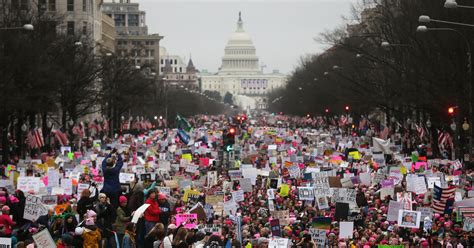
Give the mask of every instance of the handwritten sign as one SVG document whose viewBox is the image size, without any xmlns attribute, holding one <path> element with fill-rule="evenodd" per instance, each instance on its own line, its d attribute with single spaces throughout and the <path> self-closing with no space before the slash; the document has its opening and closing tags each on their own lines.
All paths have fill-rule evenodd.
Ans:
<svg viewBox="0 0 474 248">
<path fill-rule="evenodd" d="M 197 214 L 177 214 L 176 217 L 176 225 L 179 226 L 184 223 L 184 227 L 188 229 L 192 229 L 196 227 L 198 223 Z"/>
<path fill-rule="evenodd" d="M 131 173 L 120 173 L 119 175 L 119 179 L 120 183 L 129 183 L 135 180 L 135 174 Z"/>
<path fill-rule="evenodd" d="M 240 190 L 232 192 L 232 197 L 235 202 L 240 202 L 245 200 L 244 195 L 244 194 L 243 190 Z"/>
<path fill-rule="evenodd" d="M 24 212 L 24 217 L 22 218 L 32 221 L 36 221 L 40 216 L 45 215 L 48 213 L 48 209 L 43 205 L 42 200 L 42 199 L 36 196 L 32 195 L 26 195 L 25 205 Z"/>
<path fill-rule="evenodd" d="M 18 177 L 17 182 L 17 189 L 18 189 L 24 192 L 31 192 L 31 191 L 36 193 L 39 192 L 40 184 L 40 178 L 38 177 Z"/>
<path fill-rule="evenodd" d="M 314 193 L 314 189 L 311 187 L 298 187 L 298 190 L 299 200 L 314 200 L 315 198 Z"/>
<path fill-rule="evenodd" d="M 42 198 L 42 203 L 46 205 L 55 205 L 57 204 L 57 200 L 58 196 L 56 195 L 43 195 Z"/>
<path fill-rule="evenodd" d="M 317 248 L 323 248 L 325 247 L 326 239 L 326 230 L 322 229 L 310 228 L 309 231 L 311 235 L 312 239 L 316 244 Z"/>
<path fill-rule="evenodd" d="M 48 229 L 43 229 L 43 230 L 33 235 L 32 237 L 37 247 L 48 248 L 56 248 L 56 245 L 52 238 L 50 233 L 49 233 Z"/>
</svg>

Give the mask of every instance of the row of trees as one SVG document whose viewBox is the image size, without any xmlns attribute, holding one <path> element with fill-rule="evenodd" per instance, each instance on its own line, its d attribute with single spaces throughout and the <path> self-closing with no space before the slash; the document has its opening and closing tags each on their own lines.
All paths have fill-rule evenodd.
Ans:
<svg viewBox="0 0 474 248">
<path fill-rule="evenodd" d="M 181 90 L 169 90 L 156 74 L 152 73 L 152 65 L 137 67 L 132 56 L 118 56 L 104 51 L 88 37 L 81 35 L 71 36 L 57 32 L 56 24 L 62 21 L 61 17 L 49 14 L 9 8 L 4 0 L 0 0 L 0 63 L 0 127 L 2 131 L 2 147 L 3 163 L 7 161 L 10 152 L 20 154 L 25 141 L 25 131 L 39 126 L 44 130 L 51 130 L 51 123 L 72 135 L 72 126 L 84 117 L 92 114 L 105 116 L 109 121 L 112 130 L 118 130 L 122 124 L 121 116 L 142 116 L 149 118 L 167 113 L 170 120 L 177 111 L 183 114 L 212 113 L 223 111 L 221 106 L 206 98 L 201 100 L 197 95 Z M 27 22 L 34 25 L 34 31 L 18 29 L 5 29 L 9 27 L 20 27 Z"/>
<path fill-rule="evenodd" d="M 358 24 L 348 25 L 320 35 L 316 40 L 329 44 L 330 48 L 323 53 L 302 58 L 299 65 L 292 73 L 285 89 L 273 93 L 269 100 L 272 111 L 299 115 L 314 114 L 326 114 L 326 108 L 331 113 L 344 113 L 344 106 L 350 106 L 351 113 L 367 113 L 377 108 L 400 121 L 410 118 L 418 123 L 425 122 L 429 119 L 436 125 L 449 124 L 448 107 L 457 106 L 456 113 L 459 118 L 468 116 L 468 104 L 471 99 L 467 90 L 472 82 L 467 68 L 468 50 L 463 35 L 469 42 L 474 40 L 474 30 L 468 27 L 450 26 L 432 23 L 420 24 L 418 20 L 420 15 L 428 15 L 436 19 L 447 20 L 465 23 L 474 23 L 474 16 L 470 10 L 442 8 L 444 1 L 420 0 L 409 1 L 389 0 L 379 0 L 369 2 L 365 1 L 354 7 L 353 16 L 358 19 Z M 426 25 L 430 28 L 455 28 L 457 31 L 436 32 L 432 31 L 424 33 L 416 32 L 418 25 Z"/>
</svg>

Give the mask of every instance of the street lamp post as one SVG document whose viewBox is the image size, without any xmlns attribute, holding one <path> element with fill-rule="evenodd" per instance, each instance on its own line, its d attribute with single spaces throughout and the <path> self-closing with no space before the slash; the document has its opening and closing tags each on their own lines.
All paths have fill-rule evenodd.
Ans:
<svg viewBox="0 0 474 248">
<path fill-rule="evenodd" d="M 444 2 L 444 7 L 447 8 L 452 9 L 459 8 L 474 9 L 474 6 L 460 5 L 457 4 L 456 0 L 446 0 L 445 4 Z"/>
<path fill-rule="evenodd" d="M 472 59 L 471 46 L 469 41 L 465 35 L 455 29 L 449 28 L 428 28 L 422 25 L 417 27 L 416 32 L 441 31 L 455 32 L 464 40 L 466 47 L 467 51 L 467 55 L 468 81 L 468 107 L 469 123 L 473 123 L 474 119 L 472 102 L 473 100 L 473 89 L 472 85 L 473 81 L 472 70 Z M 473 129 L 472 126 L 469 130 L 469 143 L 468 147 L 469 161 L 473 160 L 472 159 L 473 140 Z"/>
<path fill-rule="evenodd" d="M 34 30 L 34 26 L 31 24 L 26 24 L 20 27 L 8 27 L 0 28 L 0 30 L 23 30 L 32 31 Z"/>
</svg>

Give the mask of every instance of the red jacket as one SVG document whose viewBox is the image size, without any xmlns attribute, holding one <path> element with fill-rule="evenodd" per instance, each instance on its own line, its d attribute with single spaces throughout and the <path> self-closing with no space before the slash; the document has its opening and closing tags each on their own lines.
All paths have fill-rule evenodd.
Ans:
<svg viewBox="0 0 474 248">
<path fill-rule="evenodd" d="M 15 224 L 15 222 L 13 222 L 9 215 L 5 214 L 1 214 L 3 215 L 0 215 L 0 224 L 3 225 L 4 225 L 4 234 L 6 235 L 10 235 L 12 231 L 11 229 Z"/>
<path fill-rule="evenodd" d="M 161 211 L 158 203 L 156 200 L 148 198 L 145 202 L 146 204 L 150 204 L 150 205 L 146 210 L 144 214 L 144 218 L 146 221 L 153 222 L 159 222 L 160 220 L 159 215 Z"/>
</svg>

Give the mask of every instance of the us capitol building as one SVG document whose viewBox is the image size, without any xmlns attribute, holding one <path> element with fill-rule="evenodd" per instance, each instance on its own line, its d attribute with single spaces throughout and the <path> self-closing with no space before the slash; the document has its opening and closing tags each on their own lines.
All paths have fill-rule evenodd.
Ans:
<svg viewBox="0 0 474 248">
<path fill-rule="evenodd" d="M 249 34 L 244 31 L 242 18 L 240 12 L 236 31 L 231 35 L 225 48 L 225 54 L 222 58 L 222 63 L 217 73 L 200 72 L 201 82 L 201 91 L 218 91 L 223 98 L 227 92 L 233 94 L 233 102 L 244 110 L 267 109 L 267 94 L 280 87 L 284 86 L 286 82 L 286 75 L 282 74 L 276 69 L 270 74 L 264 74 L 259 65 L 259 59 L 256 53 L 256 49 Z"/>
</svg>

